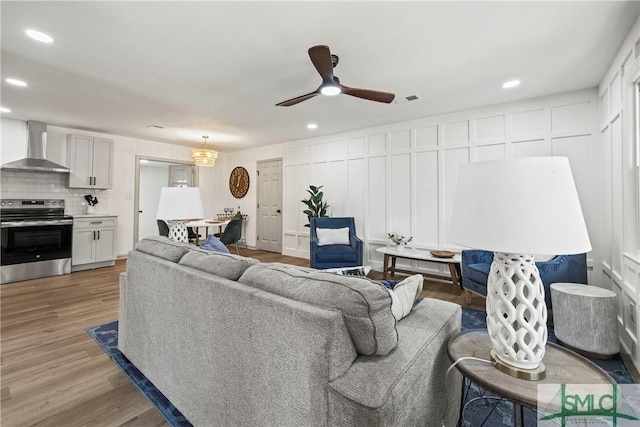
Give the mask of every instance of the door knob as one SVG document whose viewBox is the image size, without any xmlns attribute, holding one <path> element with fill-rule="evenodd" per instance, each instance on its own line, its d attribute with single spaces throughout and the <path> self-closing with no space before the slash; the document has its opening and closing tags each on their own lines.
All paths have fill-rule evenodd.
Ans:
<svg viewBox="0 0 640 427">
<path fill-rule="evenodd" d="M 143 211 L 141 210 L 139 210 L 139 213 L 143 213 Z"/>
<path fill-rule="evenodd" d="M 279 214 L 282 212 L 280 211 L 282 210 L 278 209 L 275 211 Z"/>
</svg>

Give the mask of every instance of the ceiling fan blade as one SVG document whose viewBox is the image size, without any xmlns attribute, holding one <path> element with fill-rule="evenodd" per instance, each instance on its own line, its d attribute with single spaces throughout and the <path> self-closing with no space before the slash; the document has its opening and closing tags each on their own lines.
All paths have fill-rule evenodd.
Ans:
<svg viewBox="0 0 640 427">
<path fill-rule="evenodd" d="M 322 78 L 324 82 L 333 82 L 333 65 L 330 50 L 328 46 L 324 45 L 312 46 L 308 51 L 311 60 L 316 69 Z"/>
<path fill-rule="evenodd" d="M 363 99 L 385 103 L 391 103 L 395 97 L 395 94 L 388 92 L 356 88 L 349 87 L 341 85 L 342 92 L 345 94 Z"/>
<path fill-rule="evenodd" d="M 275 105 L 277 106 L 292 106 L 311 98 L 319 94 L 319 91 L 315 91 L 298 97 L 296 97 L 279 103 Z"/>
</svg>

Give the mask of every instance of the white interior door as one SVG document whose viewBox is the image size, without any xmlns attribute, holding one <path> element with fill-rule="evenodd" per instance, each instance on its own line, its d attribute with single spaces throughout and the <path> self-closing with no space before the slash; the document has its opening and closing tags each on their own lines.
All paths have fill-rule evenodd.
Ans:
<svg viewBox="0 0 640 427">
<path fill-rule="evenodd" d="M 257 217 L 257 225 L 256 248 L 262 250 L 280 253 L 282 252 L 282 216 L 281 212 L 282 206 L 282 159 L 258 162 L 258 185 L 257 192 L 258 196 Z"/>
</svg>

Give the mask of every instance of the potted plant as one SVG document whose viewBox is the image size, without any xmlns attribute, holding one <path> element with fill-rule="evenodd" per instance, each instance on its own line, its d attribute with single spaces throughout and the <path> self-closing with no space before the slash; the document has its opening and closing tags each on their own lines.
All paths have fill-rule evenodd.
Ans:
<svg viewBox="0 0 640 427">
<path fill-rule="evenodd" d="M 404 250 L 405 246 L 412 241 L 413 237 L 412 236 L 408 237 L 408 238 L 401 234 L 397 232 L 391 232 L 393 233 L 388 233 L 388 239 L 393 243 L 396 245 L 396 250 L 400 252 Z"/>
<path fill-rule="evenodd" d="M 306 227 L 310 227 L 310 219 L 313 217 L 325 217 L 329 216 L 326 213 L 329 206 L 326 202 L 323 201 L 323 192 L 319 190 L 321 190 L 323 186 L 316 186 L 310 185 L 307 191 L 310 195 L 309 199 L 304 199 L 300 201 L 308 207 L 302 212 L 307 216 L 309 223 L 304 226 Z"/>
</svg>

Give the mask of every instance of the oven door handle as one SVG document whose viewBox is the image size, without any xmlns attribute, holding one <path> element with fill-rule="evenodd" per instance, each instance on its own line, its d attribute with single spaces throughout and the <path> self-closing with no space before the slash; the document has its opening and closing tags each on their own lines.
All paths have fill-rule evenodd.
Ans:
<svg viewBox="0 0 640 427">
<path fill-rule="evenodd" d="M 13 221 L 2 222 L 0 225 L 1 228 L 32 227 L 37 226 L 66 225 L 73 225 L 73 219 L 66 219 L 64 220 L 60 220 L 38 221 L 19 221 L 11 222 Z"/>
</svg>

